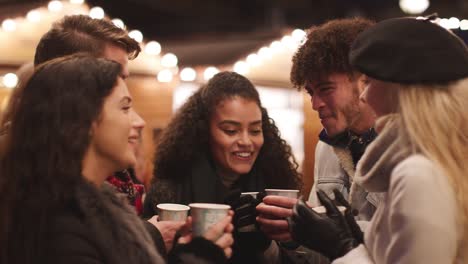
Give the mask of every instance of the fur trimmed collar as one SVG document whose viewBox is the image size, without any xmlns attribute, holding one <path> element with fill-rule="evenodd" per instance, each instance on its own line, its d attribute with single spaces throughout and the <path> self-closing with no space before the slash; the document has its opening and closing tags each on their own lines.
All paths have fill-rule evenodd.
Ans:
<svg viewBox="0 0 468 264">
<path fill-rule="evenodd" d="M 410 145 L 405 138 L 401 136 L 400 129 L 400 117 L 396 115 L 388 115 L 377 120 L 377 127 L 383 127 L 377 138 L 369 146 L 357 166 L 354 180 L 368 190 L 372 192 L 386 192 L 389 187 L 390 176 L 394 167 L 407 157 L 411 155 Z"/>
<path fill-rule="evenodd" d="M 159 255 L 151 238 L 143 224 L 136 214 L 134 209 L 128 204 L 125 195 L 117 194 L 114 187 L 105 182 L 100 190 L 90 183 L 84 182 L 76 188 L 76 201 L 84 222 L 93 235 L 94 242 L 97 246 L 105 259 L 105 263 L 121 264 L 128 263 L 164 263 L 163 258 Z"/>
</svg>

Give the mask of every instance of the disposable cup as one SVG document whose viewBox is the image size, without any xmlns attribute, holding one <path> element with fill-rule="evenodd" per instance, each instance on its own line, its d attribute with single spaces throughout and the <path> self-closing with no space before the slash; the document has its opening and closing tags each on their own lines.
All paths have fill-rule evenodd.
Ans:
<svg viewBox="0 0 468 264">
<path fill-rule="evenodd" d="M 181 204 L 163 203 L 157 205 L 158 211 L 158 220 L 161 221 L 186 221 L 190 207 Z"/>
<path fill-rule="evenodd" d="M 269 195 L 274 195 L 286 197 L 291 198 L 295 198 L 297 199 L 299 194 L 299 190 L 285 189 L 265 189 L 266 194 Z"/>
<path fill-rule="evenodd" d="M 203 203 L 190 203 L 189 206 L 191 210 L 192 222 L 192 231 L 194 236 L 201 236 L 206 233 L 207 230 L 213 225 L 217 223 L 222 220 L 226 215 L 227 217 L 230 207 L 231 206 L 223 204 Z"/>
<path fill-rule="evenodd" d="M 241 195 L 241 197 L 246 195 L 250 195 L 254 197 L 255 198 L 257 198 L 257 194 L 260 192 L 242 192 Z"/>
<path fill-rule="evenodd" d="M 313 207 L 312 209 L 319 214 L 325 215 L 326 213 L 326 208 L 323 206 L 319 206 L 317 207 Z M 346 209 L 346 207 L 342 206 L 337 206 L 337 207 L 341 214 L 345 214 L 344 213 Z"/>
</svg>

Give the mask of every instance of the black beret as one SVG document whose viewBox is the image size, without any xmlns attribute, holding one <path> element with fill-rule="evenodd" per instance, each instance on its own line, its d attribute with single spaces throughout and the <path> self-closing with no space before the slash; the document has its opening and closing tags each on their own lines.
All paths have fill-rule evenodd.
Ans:
<svg viewBox="0 0 468 264">
<path fill-rule="evenodd" d="M 361 72 L 373 78 L 395 83 L 440 83 L 452 81 L 468 77 L 468 49 L 464 42 L 453 33 L 427 19 L 403 18 L 394 18 L 380 22 L 359 34 L 351 48 L 349 56 L 351 65 Z"/>
</svg>

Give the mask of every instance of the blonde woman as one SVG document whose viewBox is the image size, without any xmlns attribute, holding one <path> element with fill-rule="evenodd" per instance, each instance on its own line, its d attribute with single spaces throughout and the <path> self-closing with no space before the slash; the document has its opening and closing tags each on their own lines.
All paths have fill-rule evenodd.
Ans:
<svg viewBox="0 0 468 264">
<path fill-rule="evenodd" d="M 319 216 L 303 205 L 297 205 L 290 222 L 293 236 L 307 246 L 317 249 L 331 258 L 336 263 L 468 263 L 468 168 L 466 164 L 468 156 L 468 51 L 465 44 L 453 34 L 427 19 L 400 18 L 383 21 L 361 34 L 354 43 L 350 54 L 351 64 L 368 76 L 368 86 L 361 96 L 375 111 L 378 117 L 376 126 L 379 136 L 368 148 L 358 164 L 355 182 L 372 192 L 386 192 L 383 200 L 364 235 L 364 244 L 359 238 L 359 233 L 348 210 L 344 218 L 330 200 L 323 192 L 318 195 L 327 210 L 327 216 Z M 304 233 L 316 236 L 308 239 Z"/>
</svg>

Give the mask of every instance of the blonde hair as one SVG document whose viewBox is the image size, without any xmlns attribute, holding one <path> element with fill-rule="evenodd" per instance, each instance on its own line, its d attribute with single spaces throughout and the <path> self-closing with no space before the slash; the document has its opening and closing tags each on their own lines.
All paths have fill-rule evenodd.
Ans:
<svg viewBox="0 0 468 264">
<path fill-rule="evenodd" d="M 426 84 L 405 86 L 398 89 L 399 106 L 402 119 L 402 133 L 406 134 L 413 148 L 438 164 L 448 177 L 456 196 L 457 204 L 460 213 L 458 221 L 463 229 L 462 239 L 457 252 L 457 258 L 468 262 L 468 169 L 467 165 L 468 151 L 468 78 L 444 85 L 430 85 Z"/>
</svg>

